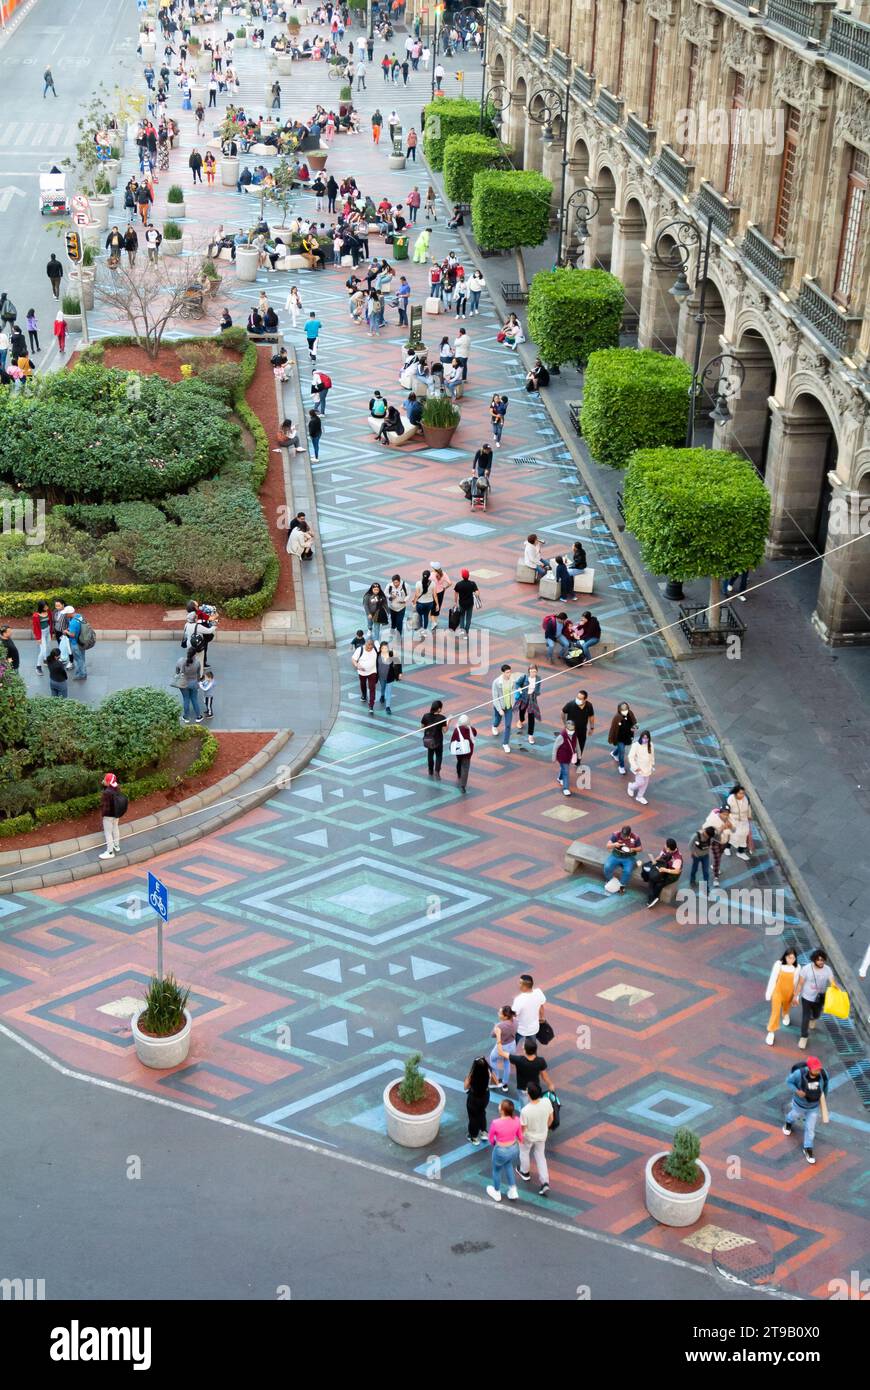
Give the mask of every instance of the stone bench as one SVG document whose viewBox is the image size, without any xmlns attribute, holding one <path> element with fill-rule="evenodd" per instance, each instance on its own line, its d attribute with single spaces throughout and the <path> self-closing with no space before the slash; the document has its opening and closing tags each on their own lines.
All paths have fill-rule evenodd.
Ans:
<svg viewBox="0 0 870 1390">
<path fill-rule="evenodd" d="M 308 270 L 312 268 L 308 257 L 296 253 L 292 253 L 276 261 L 275 266 L 275 271 L 304 270 Z"/>
<path fill-rule="evenodd" d="M 609 854 L 606 848 L 589 844 L 580 840 L 574 840 L 565 851 L 564 866 L 566 873 L 573 874 L 581 870 L 596 871 L 603 875 L 604 866 Z M 642 850 L 636 860 L 627 886 L 646 892 L 648 886 L 642 878 L 641 869 L 644 858 Z M 661 903 L 670 903 L 674 902 L 679 884 L 679 879 L 661 885 L 660 898 Z"/>
<path fill-rule="evenodd" d="M 518 560 L 516 568 L 516 581 L 520 583 L 529 584 L 536 584 L 536 570 L 529 566 Z"/>
<path fill-rule="evenodd" d="M 542 631 L 538 633 L 525 634 L 523 639 L 525 655 L 530 660 L 538 656 L 546 657 L 547 653 L 546 640 Z M 610 655 L 615 647 L 615 643 L 602 638 L 591 650 L 589 661 L 600 657 Z"/>
<path fill-rule="evenodd" d="M 400 446 L 409 442 L 417 437 L 421 432 L 419 427 L 412 424 L 403 414 L 401 420 L 403 431 L 402 435 L 388 434 L 388 442 L 390 447 Z M 383 424 L 383 418 L 368 416 L 368 426 L 376 438 Z"/>
<path fill-rule="evenodd" d="M 280 336 L 279 331 L 255 333 L 250 330 L 246 330 L 249 341 L 259 344 L 278 344 Z"/>
<path fill-rule="evenodd" d="M 556 602 L 561 601 L 561 588 L 560 584 L 553 575 L 546 575 L 539 580 L 538 591 L 538 598 Z M 593 593 L 594 569 L 588 568 L 580 574 L 574 576 L 573 593 Z"/>
</svg>

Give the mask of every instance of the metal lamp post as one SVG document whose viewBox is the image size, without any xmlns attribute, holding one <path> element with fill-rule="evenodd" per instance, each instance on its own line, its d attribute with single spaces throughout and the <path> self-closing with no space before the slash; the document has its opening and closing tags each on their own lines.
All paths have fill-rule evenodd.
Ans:
<svg viewBox="0 0 870 1390">
<path fill-rule="evenodd" d="M 728 401 L 738 396 L 745 380 L 745 368 L 743 363 L 731 353 L 722 353 L 711 359 L 700 369 L 697 380 L 697 392 L 708 389 L 708 394 L 714 397 L 714 408 L 708 413 L 715 426 L 726 425 L 732 418 L 728 405 Z M 707 381 L 712 384 L 715 379 L 715 388 L 706 386 Z"/>
<path fill-rule="evenodd" d="M 588 223 L 596 217 L 600 207 L 600 199 L 592 189 L 581 188 L 571 195 L 565 207 L 563 216 L 560 221 L 559 264 L 562 264 L 563 242 L 563 226 L 570 222 L 571 211 L 576 207 L 574 211 L 574 219 L 577 238 L 580 243 L 582 252 L 590 236 Z"/>
<path fill-rule="evenodd" d="M 527 116 L 532 123 L 543 126 L 543 142 L 549 145 L 553 143 L 555 138 L 553 124 L 556 118 L 561 119 L 563 148 L 559 202 L 559 240 L 557 258 L 557 264 L 561 264 L 562 252 L 565 194 L 568 161 L 567 154 L 568 98 L 567 88 L 564 94 L 553 88 L 538 89 L 529 100 L 527 106 Z M 538 100 L 542 102 L 541 110 L 534 115 L 532 109 L 533 103 Z"/>
<path fill-rule="evenodd" d="M 685 443 L 687 449 L 693 446 L 695 406 L 701 353 L 706 322 L 705 307 L 713 223 L 712 217 L 708 217 L 705 235 L 694 223 L 684 219 L 679 219 L 668 224 L 659 232 L 654 245 L 654 254 L 662 263 L 678 270 L 677 279 L 670 292 L 680 304 L 687 302 L 694 291 L 700 294 L 698 311 L 695 316 L 696 336 L 693 358 Z M 685 597 L 681 581 L 668 578 L 664 596 L 672 601 L 682 601 Z M 699 254 L 694 288 L 690 285 L 687 274 L 693 250 L 698 250 Z M 673 242 L 666 252 L 662 252 L 662 243 L 667 236 Z"/>
</svg>

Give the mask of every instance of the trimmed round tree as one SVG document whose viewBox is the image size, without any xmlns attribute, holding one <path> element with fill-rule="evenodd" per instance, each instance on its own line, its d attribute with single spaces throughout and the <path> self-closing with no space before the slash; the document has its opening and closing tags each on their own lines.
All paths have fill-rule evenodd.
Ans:
<svg viewBox="0 0 870 1390">
<path fill-rule="evenodd" d="M 624 305 L 622 282 L 608 272 L 597 269 L 558 269 L 536 273 L 530 285 L 528 313 L 529 331 L 545 363 L 560 366 L 568 362 L 585 365 L 591 352 L 617 346 Z"/>
<path fill-rule="evenodd" d="M 721 580 L 757 566 L 762 560 L 769 530 L 770 494 L 749 460 L 728 451 L 704 449 L 657 448 L 637 450 L 631 455 L 625 477 L 624 496 L 626 527 L 637 537 L 644 563 L 651 573 L 683 581 L 710 577 L 710 628 L 719 627 Z"/>
<path fill-rule="evenodd" d="M 680 445 L 685 438 L 691 383 L 691 368 L 681 358 L 649 350 L 611 348 L 593 353 L 589 359 L 584 381 L 583 400 L 580 418 L 581 431 L 593 456 L 599 463 L 618 468 L 625 466 L 631 453 L 636 449 Z"/>
<path fill-rule="evenodd" d="M 504 171 L 486 170 L 474 175 L 471 207 L 473 232 L 479 246 L 484 251 L 515 251 L 519 280 L 523 289 L 527 288 L 522 252 L 523 246 L 539 246 L 547 237 L 552 190 L 552 183 L 536 171 Z"/>
<path fill-rule="evenodd" d="M 435 99 L 425 106 L 424 153 L 428 163 L 435 169 L 442 170 L 446 140 L 451 136 L 475 133 L 479 131 L 480 109 L 478 102 L 463 98 L 444 98 Z M 486 134 L 491 133 L 487 127 Z"/>
<path fill-rule="evenodd" d="M 444 142 L 443 165 L 445 192 L 451 202 L 465 204 L 471 203 L 474 175 L 483 170 L 504 166 L 507 162 L 505 148 L 500 140 L 476 132 L 471 134 L 451 135 Z"/>
</svg>

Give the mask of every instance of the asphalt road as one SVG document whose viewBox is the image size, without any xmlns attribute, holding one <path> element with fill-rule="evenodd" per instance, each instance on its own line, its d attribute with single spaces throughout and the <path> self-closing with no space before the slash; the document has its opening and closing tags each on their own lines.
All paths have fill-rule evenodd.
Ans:
<svg viewBox="0 0 870 1390">
<path fill-rule="evenodd" d="M 494 1300 L 503 1295 L 510 1270 L 540 1271 L 540 1277 L 522 1280 L 524 1299 L 574 1301 L 585 1288 L 592 1300 L 692 1299 L 706 1302 L 764 1297 L 704 1273 L 541 1221 L 522 1219 L 519 1209 L 463 1196 L 274 1139 L 63 1075 L 0 1032 L 0 1278 L 44 1278 L 46 1300 L 273 1300 L 290 1295 L 293 1300 Z"/>
<path fill-rule="evenodd" d="M 0 35 L 0 290 L 10 295 L 18 310 L 22 327 L 27 308 L 36 308 L 42 351 L 34 360 L 44 370 L 56 356 L 51 331 L 57 307 L 44 269 L 52 250 L 64 260 L 61 238 L 50 231 L 51 221 L 41 215 L 38 202 L 39 175 L 71 154 L 78 133 L 76 124 L 99 85 L 126 87 L 140 69 L 136 54 L 137 12 L 132 0 L 39 0 L 4 41 Z M 43 73 L 50 66 L 58 95 L 43 97 Z"/>
</svg>

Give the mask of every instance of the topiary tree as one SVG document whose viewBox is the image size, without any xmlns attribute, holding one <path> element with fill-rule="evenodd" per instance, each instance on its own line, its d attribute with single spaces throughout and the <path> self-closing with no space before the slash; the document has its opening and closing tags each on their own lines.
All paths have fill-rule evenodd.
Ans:
<svg viewBox="0 0 870 1390">
<path fill-rule="evenodd" d="M 0 658 L 0 754 L 19 746 L 23 742 L 27 719 L 27 698 L 25 683 L 5 658 Z"/>
<path fill-rule="evenodd" d="M 471 202 L 475 174 L 483 170 L 509 166 L 505 148 L 499 139 L 475 133 L 448 136 L 444 143 L 443 166 L 445 190 L 447 197 L 451 202 L 465 204 Z"/>
<path fill-rule="evenodd" d="M 619 468 L 625 467 L 631 453 L 636 449 L 678 445 L 684 441 L 691 385 L 691 369 L 682 359 L 650 350 L 612 348 L 591 353 L 585 377 L 580 423 L 582 433 L 594 458 L 600 463 Z"/>
<path fill-rule="evenodd" d="M 697 1165 L 697 1160 L 700 1154 L 700 1141 L 697 1135 L 687 1127 L 680 1127 L 675 1131 L 672 1149 L 664 1165 L 665 1170 L 671 1177 L 689 1184 L 696 1183 L 703 1176 Z"/>
<path fill-rule="evenodd" d="M 570 361 L 584 367 L 592 352 L 617 346 L 624 305 L 623 286 L 619 280 L 608 272 L 596 269 L 559 269 L 537 273 L 531 282 L 528 311 L 529 330 L 544 362 L 557 366 Z"/>
<path fill-rule="evenodd" d="M 287 214 L 294 201 L 296 188 L 298 184 L 298 165 L 296 159 L 285 155 L 280 158 L 272 171 L 273 183 L 268 188 L 261 184 L 261 216 L 262 218 L 264 201 L 272 204 L 279 209 L 281 216 L 281 226 L 285 224 Z"/>
<path fill-rule="evenodd" d="M 424 130 L 424 153 L 429 164 L 434 168 L 440 170 L 443 164 L 445 142 L 449 136 L 475 133 L 479 131 L 480 115 L 479 103 L 470 99 L 438 97 L 424 108 L 425 121 Z M 491 134 L 490 122 L 485 122 L 485 134 Z"/>
<path fill-rule="evenodd" d="M 769 529 L 771 495 L 749 461 L 731 452 L 707 449 L 661 448 L 635 451 L 630 458 L 624 486 L 625 524 L 638 540 L 645 565 L 652 573 L 683 581 L 710 577 L 710 628 L 719 627 L 721 579 L 755 567 L 762 560 Z"/>
<path fill-rule="evenodd" d="M 553 184 L 536 171 L 502 171 L 488 170 L 476 173 L 473 180 L 472 205 L 472 223 L 474 235 L 481 249 L 486 251 L 515 250 L 519 282 L 524 291 L 527 285 L 521 247 L 540 245 L 547 237 Z"/>
<path fill-rule="evenodd" d="M 403 1078 L 399 1085 L 398 1092 L 399 1097 L 404 1104 L 411 1105 L 422 1100 L 425 1092 L 425 1079 L 419 1065 L 421 1061 L 421 1054 L 417 1053 L 408 1057 L 405 1062 Z"/>
</svg>

